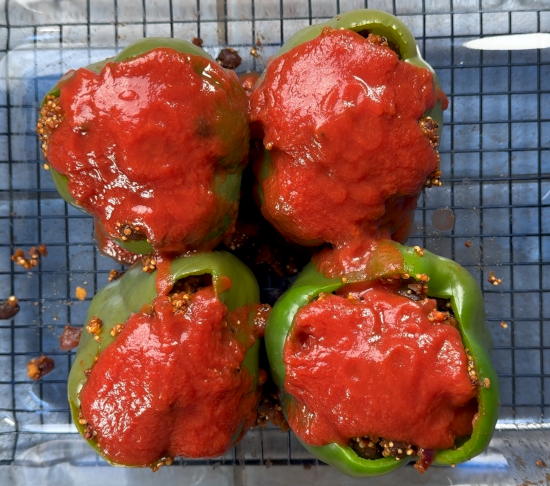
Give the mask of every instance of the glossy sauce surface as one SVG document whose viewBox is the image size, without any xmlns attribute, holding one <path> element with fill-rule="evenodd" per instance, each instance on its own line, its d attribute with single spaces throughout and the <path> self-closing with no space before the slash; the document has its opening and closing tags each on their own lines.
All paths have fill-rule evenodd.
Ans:
<svg viewBox="0 0 550 486">
<path fill-rule="evenodd" d="M 69 179 L 68 188 L 71 195 L 83 209 L 99 218 L 109 237 L 121 238 L 120 224 L 135 224 L 158 252 L 180 254 L 191 249 L 210 249 L 217 245 L 225 233 L 232 230 L 231 220 L 236 217 L 237 203 L 217 194 L 216 185 L 221 184 L 229 173 L 234 173 L 245 165 L 248 149 L 247 98 L 236 76 L 206 58 L 182 53 L 166 48 L 159 48 L 127 61 L 106 64 L 99 75 L 85 68 L 67 74 L 59 83 L 61 93 L 59 102 L 65 120 L 52 132 L 47 158 L 52 167 Z"/>
<path fill-rule="evenodd" d="M 360 295 L 363 300 L 354 300 L 331 294 L 309 304 L 298 312 L 284 348 L 284 360 L 286 368 L 285 390 L 296 399 L 288 417 L 291 427 L 301 439 L 312 445 L 324 445 L 335 442 L 344 445 L 353 437 L 372 436 L 407 442 L 426 449 L 444 449 L 454 446 L 454 439 L 471 433 L 474 409 L 471 400 L 477 395 L 467 371 L 468 362 L 459 331 L 451 325 L 431 322 L 428 315 L 437 307 L 435 301 L 430 299 L 415 302 L 377 283 Z"/>
<path fill-rule="evenodd" d="M 263 196 L 262 214 L 286 237 L 302 244 L 313 245 L 328 242 L 338 248 L 353 240 L 390 236 L 416 207 L 416 199 L 428 177 L 437 166 L 437 154 L 419 126 L 419 119 L 442 98 L 445 107 L 446 100 L 440 90 L 436 90 L 431 72 L 400 60 L 389 48 L 371 42 L 349 30 L 332 30 L 298 46 L 276 58 L 268 65 L 264 80 L 251 95 L 251 120 L 262 127 L 264 135 L 263 144 L 269 151 L 271 168 L 260 162 L 255 168 Z"/>
<path fill-rule="evenodd" d="M 258 396 L 252 377 L 245 367 L 241 366 L 247 350 L 255 341 L 254 332 L 247 319 L 251 309 L 239 309 L 229 313 L 217 297 L 212 287 L 206 287 L 191 296 L 191 305 L 183 312 L 175 313 L 167 297 L 159 297 L 153 302 L 154 314 L 150 310 L 134 314 L 128 319 L 122 332 L 101 354 L 81 392 L 82 414 L 96 432 L 99 446 L 105 455 L 117 463 L 128 465 L 150 465 L 166 456 L 203 457 L 215 457 L 225 453 L 244 432 L 255 422 Z"/>
</svg>

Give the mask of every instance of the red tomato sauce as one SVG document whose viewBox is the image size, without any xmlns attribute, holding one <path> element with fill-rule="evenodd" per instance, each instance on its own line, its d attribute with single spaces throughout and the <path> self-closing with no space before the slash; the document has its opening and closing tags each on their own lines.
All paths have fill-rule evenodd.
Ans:
<svg viewBox="0 0 550 486">
<path fill-rule="evenodd" d="M 249 309 L 229 312 L 216 296 L 213 287 L 206 287 L 191 296 L 191 303 L 184 312 L 174 313 L 174 308 L 166 296 L 156 298 L 153 303 L 154 313 L 146 311 L 134 314 L 128 319 L 122 332 L 101 354 L 80 394 L 82 414 L 96 433 L 99 447 L 108 458 L 120 464 L 148 466 L 167 456 L 202 457 L 216 457 L 226 452 L 246 431 L 255 421 L 258 395 L 253 378 L 245 367 L 241 366 L 247 350 L 255 342 L 254 330 L 248 323 Z"/>
<path fill-rule="evenodd" d="M 84 68 L 71 72 L 61 80 L 59 103 L 64 119 L 52 133 L 46 158 L 55 170 L 68 177 L 68 191 L 82 208 L 99 219 L 110 238 L 121 238 L 120 227 L 128 223 L 137 226 L 158 252 L 179 254 L 195 249 L 208 250 L 216 246 L 233 225 L 227 227 L 227 216 L 235 220 L 238 201 L 230 201 L 216 193 L 215 185 L 221 183 L 229 172 L 234 172 L 247 163 L 248 141 L 248 100 L 236 76 L 204 57 L 181 53 L 167 48 L 159 48 L 127 61 L 106 64 L 100 74 Z"/>
<path fill-rule="evenodd" d="M 378 45 L 349 30 L 328 30 L 313 40 L 302 44 L 276 58 L 269 64 L 262 82 L 251 95 L 251 120 L 261 126 L 264 134 L 263 143 L 269 151 L 270 164 L 257 163 L 255 170 L 261 180 L 262 213 L 285 237 L 305 245 L 317 245 L 327 241 L 337 248 L 364 238 L 389 237 L 406 221 L 407 215 L 416 208 L 417 197 L 426 181 L 437 165 L 437 155 L 428 138 L 419 127 L 419 119 L 440 100 L 446 108 L 446 96 L 435 87 L 431 71 L 400 60 L 388 47 Z"/>
<path fill-rule="evenodd" d="M 309 444 L 319 446 L 335 442 L 345 446 L 351 437 L 373 436 L 406 442 L 427 449 L 445 449 L 453 446 L 455 438 L 471 434 L 474 412 L 470 401 L 477 395 L 468 373 L 468 362 L 459 331 L 451 325 L 433 322 L 428 318 L 437 305 L 431 298 L 415 302 L 378 283 L 359 294 L 363 300 L 352 300 L 331 294 L 309 304 L 298 312 L 284 348 L 284 362 L 286 367 L 285 390 L 296 399 L 289 411 L 289 423 L 300 439 Z"/>
<path fill-rule="evenodd" d="M 316 266 L 317 270 L 326 276 L 337 278 L 344 275 L 350 280 L 372 280 L 384 276 L 393 275 L 398 276 L 405 272 L 403 256 L 389 238 L 366 238 L 364 239 L 353 239 L 344 245 L 333 248 L 326 247 L 313 256 L 312 261 Z"/>
</svg>

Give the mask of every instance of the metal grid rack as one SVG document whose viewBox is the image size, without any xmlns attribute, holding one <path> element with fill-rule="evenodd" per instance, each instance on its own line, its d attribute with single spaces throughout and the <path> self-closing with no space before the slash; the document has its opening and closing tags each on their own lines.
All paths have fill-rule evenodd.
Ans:
<svg viewBox="0 0 550 486">
<path fill-rule="evenodd" d="M 228 44 L 240 51 L 244 61 L 239 70 L 262 70 L 267 60 L 290 35 L 305 26 L 354 8 L 378 8 L 397 14 L 410 27 L 427 59 L 435 68 L 450 101 L 441 147 L 444 186 L 423 194 L 416 216 L 416 234 L 408 241 L 458 261 L 470 270 L 484 290 L 488 321 L 494 337 L 494 361 L 501 380 L 501 423 L 524 423 L 543 428 L 550 416 L 550 361 L 550 192 L 548 151 L 550 147 L 550 56 L 547 51 L 473 51 L 461 46 L 465 41 L 485 35 L 544 31 L 550 29 L 550 5 L 545 2 L 517 2 L 498 0 L 359 1 L 355 0 L 198 0 L 189 3 L 169 0 L 70 0 L 33 2 L 6 0 L 0 3 L 0 261 L 0 298 L 17 295 L 22 309 L 12 321 L 0 321 L 0 465 L 33 460 L 24 453 L 53 439 L 74 438 L 66 400 L 66 379 L 74 353 L 59 351 L 57 339 L 65 324 L 82 325 L 90 299 L 105 283 L 114 263 L 97 252 L 92 241 L 92 221 L 60 200 L 47 172 L 41 168 L 41 156 L 34 130 L 39 100 L 66 70 L 103 59 L 143 36 L 172 36 L 190 40 L 194 36 L 203 38 L 206 51 L 215 56 Z M 291 435 L 269 429 L 251 432 L 238 447 L 222 459 L 195 464 L 312 464 L 316 462 Z M 16 248 L 27 248 L 42 243 L 47 245 L 49 254 L 34 270 L 26 271 L 9 260 Z M 55 358 L 57 369 L 38 383 L 31 383 L 26 375 L 26 361 L 43 353 Z M 431 224 L 435 210 L 448 207 L 455 215 L 454 229 L 440 232 Z M 82 441 L 82 450 L 69 452 L 79 465 L 98 464 L 97 456 Z M 86 288 L 88 296 L 83 303 L 74 297 L 77 285 Z M 496 288 L 486 280 L 491 269 L 503 282 Z M 248 54 L 258 39 L 261 43 L 257 58 Z"/>
</svg>

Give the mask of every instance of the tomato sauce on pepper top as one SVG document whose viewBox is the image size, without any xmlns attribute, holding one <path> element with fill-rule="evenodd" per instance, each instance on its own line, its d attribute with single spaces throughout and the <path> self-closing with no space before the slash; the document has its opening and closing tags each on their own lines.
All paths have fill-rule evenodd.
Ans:
<svg viewBox="0 0 550 486">
<path fill-rule="evenodd" d="M 365 38 L 353 31 L 325 29 L 317 38 L 304 43 L 273 59 L 266 70 L 264 79 L 251 95 L 251 120 L 263 128 L 267 161 L 257 161 L 255 169 L 259 183 L 263 214 L 285 237 L 304 245 L 317 245 L 327 242 L 337 249 L 367 238 L 390 237 L 416 207 L 416 197 L 438 167 L 439 159 L 434 147 L 436 140 L 426 134 L 426 123 L 421 123 L 426 111 L 434 107 L 439 100 L 446 109 L 447 102 L 444 94 L 435 85 L 431 71 L 400 60 L 397 54 L 377 39 Z M 344 271 L 346 254 L 336 259 L 342 263 L 339 270 Z"/>
<path fill-rule="evenodd" d="M 158 297 L 144 311 L 131 315 L 120 334 L 100 355 L 80 393 L 82 416 L 92 428 L 99 446 L 105 456 L 117 463 L 126 465 L 149 466 L 166 457 L 216 457 L 226 452 L 246 431 L 255 422 L 257 401 L 259 397 L 253 378 L 242 362 L 248 349 L 254 343 L 256 331 L 248 324 L 248 317 L 252 309 L 246 307 L 229 312 L 210 286 L 198 290 L 185 305 L 181 306 L 171 301 L 169 296 Z"/>
<path fill-rule="evenodd" d="M 79 206 L 99 219 L 108 236 L 124 240 L 125 230 L 129 227 L 151 243 L 154 249 L 165 254 L 181 254 L 190 250 L 208 250 L 216 246 L 227 232 L 232 230 L 238 202 L 224 196 L 220 187 L 229 175 L 242 169 L 247 162 L 248 144 L 248 100 L 235 74 L 228 72 L 207 58 L 179 52 L 168 48 L 158 48 L 134 58 L 116 63 L 107 62 L 100 74 L 84 68 L 68 73 L 59 83 L 62 121 L 52 132 L 45 157 L 54 169 L 68 178 L 68 190 Z"/>
<path fill-rule="evenodd" d="M 474 412 L 470 402 L 477 394 L 468 374 L 468 362 L 459 331 L 449 324 L 437 322 L 435 300 L 427 299 L 416 302 L 377 282 L 365 291 L 345 297 L 329 294 L 299 310 L 285 345 L 283 359 L 286 367 L 285 390 L 295 398 L 288 417 L 289 423 L 298 436 L 308 444 L 319 446 L 331 443 L 347 444 L 350 438 L 372 436 L 407 442 L 425 449 L 445 449 L 453 446 L 455 438 L 471 434 Z"/>
</svg>

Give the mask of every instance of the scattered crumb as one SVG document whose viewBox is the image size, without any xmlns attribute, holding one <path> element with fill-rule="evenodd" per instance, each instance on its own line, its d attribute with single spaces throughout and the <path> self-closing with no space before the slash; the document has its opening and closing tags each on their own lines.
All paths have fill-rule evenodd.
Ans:
<svg viewBox="0 0 550 486">
<path fill-rule="evenodd" d="M 341 280 L 343 284 L 347 283 L 348 279 L 346 277 L 342 277 Z"/>
<path fill-rule="evenodd" d="M 73 349 L 77 347 L 79 343 L 82 331 L 82 327 L 77 327 L 66 325 L 62 333 L 59 337 L 59 349 L 65 351 Z"/>
<path fill-rule="evenodd" d="M 14 296 L 10 296 L 9 298 L 0 303 L 0 320 L 10 319 L 16 315 L 19 312 L 20 308 L 18 304 L 18 299 Z"/>
<path fill-rule="evenodd" d="M 78 286 L 75 291 L 76 297 L 77 299 L 82 301 L 85 300 L 87 293 L 86 289 L 82 287 Z"/>
<path fill-rule="evenodd" d="M 416 274 L 415 278 L 417 279 L 415 280 L 419 280 L 423 282 L 427 282 L 431 279 L 425 274 Z"/>
<path fill-rule="evenodd" d="M 236 69 L 242 63 L 242 59 L 239 55 L 234 49 L 230 48 L 223 48 L 220 52 L 216 60 L 223 68 L 228 69 Z"/>
<path fill-rule="evenodd" d="M 109 274 L 108 281 L 111 282 L 117 280 L 123 276 L 125 272 L 119 272 L 113 269 L 114 270 L 111 270 Z"/>
<path fill-rule="evenodd" d="M 547 464 L 543 461 L 539 459 L 539 460 L 536 461 L 536 465 L 540 467 L 547 467 Z"/>
<path fill-rule="evenodd" d="M 94 335 L 94 340 L 98 341 L 96 342 L 101 342 L 100 336 L 102 325 L 103 324 L 101 319 L 95 316 L 93 316 L 88 324 L 87 323 L 86 329 L 89 333 Z"/>
<path fill-rule="evenodd" d="M 500 325 L 503 329 L 507 329 L 508 328 L 508 324 L 504 321 L 501 321 Z"/>
<path fill-rule="evenodd" d="M 203 39 L 199 37 L 192 37 L 191 42 L 195 45 L 202 48 L 203 44 Z"/>
<path fill-rule="evenodd" d="M 489 275 L 488 282 L 489 282 L 496 286 L 500 285 L 502 282 L 502 280 L 496 277 L 495 273 L 491 270 L 489 273 Z"/>
<path fill-rule="evenodd" d="M 250 51 L 250 55 L 256 58 L 260 57 L 260 55 L 257 48 L 255 47 L 253 47 Z"/>
<path fill-rule="evenodd" d="M 27 257 L 22 249 L 17 249 L 14 254 L 11 258 L 12 261 L 28 270 L 33 268 L 37 265 L 40 256 L 47 257 L 47 249 L 46 245 L 42 244 L 35 247 L 31 247 L 28 252 L 29 256 Z"/>
<path fill-rule="evenodd" d="M 165 465 L 168 466 L 172 464 L 173 463 L 173 459 L 172 457 L 168 457 L 168 458 L 163 459 L 151 466 L 151 470 L 154 472 L 158 471 L 160 467 L 165 466 Z"/>
<path fill-rule="evenodd" d="M 272 465 L 272 461 L 269 459 L 268 458 L 265 464 L 266 468 L 270 468 Z"/>
<path fill-rule="evenodd" d="M 43 355 L 38 358 L 34 358 L 30 360 L 27 364 L 27 373 L 30 378 L 36 381 L 40 379 L 44 376 L 52 371 L 55 367 L 55 363 L 53 359 L 44 355 Z"/>
<path fill-rule="evenodd" d="M 469 240 L 468 239 L 465 243 L 465 247 L 470 248 L 472 245 L 471 241 Z"/>
<path fill-rule="evenodd" d="M 121 323 L 114 325 L 110 332 L 111 336 L 115 337 L 116 336 L 124 329 L 124 324 L 122 323 Z"/>
<path fill-rule="evenodd" d="M 418 246 L 414 246 L 414 250 L 421 258 L 424 254 L 424 249 Z"/>
<path fill-rule="evenodd" d="M 483 381 L 483 386 L 487 389 L 489 389 L 491 385 L 490 379 L 488 378 L 484 378 Z"/>
</svg>

